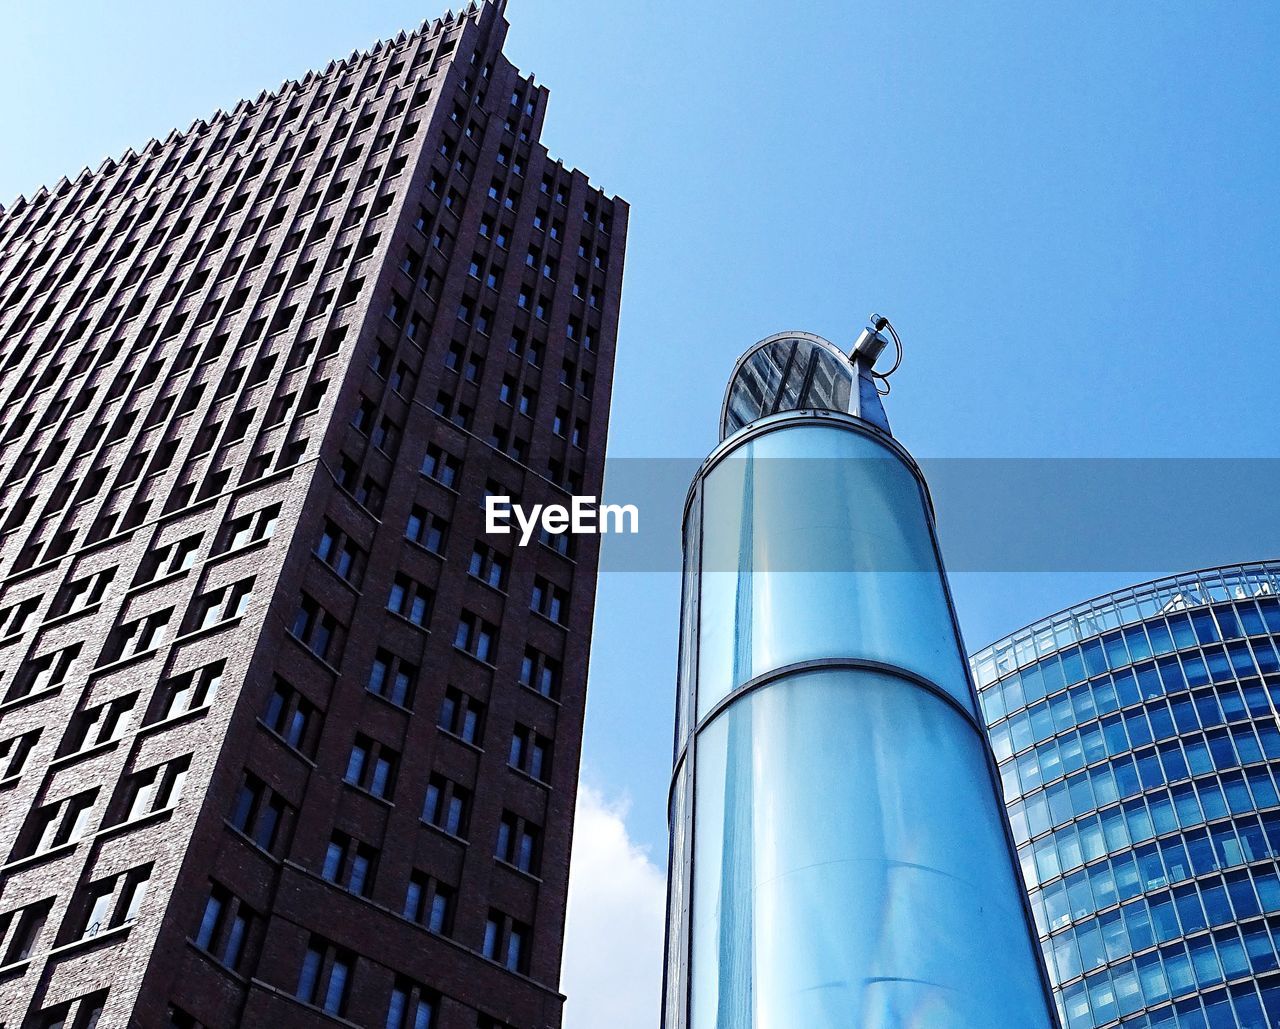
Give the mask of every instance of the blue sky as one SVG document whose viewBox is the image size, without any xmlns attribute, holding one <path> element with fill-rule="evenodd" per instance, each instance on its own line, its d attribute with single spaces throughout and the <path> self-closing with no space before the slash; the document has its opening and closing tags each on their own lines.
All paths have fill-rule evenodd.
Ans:
<svg viewBox="0 0 1280 1029">
<path fill-rule="evenodd" d="M 1280 8 L 1268 3 L 1199 4 L 856 2 L 693 4 L 657 0 L 511 0 L 509 56 L 552 89 L 546 139 L 554 153 L 633 205 L 612 423 L 612 455 L 701 457 L 713 445 L 722 387 L 737 355 L 758 338 L 786 328 L 809 329 L 847 346 L 872 308 L 892 316 L 908 348 L 888 408 L 897 435 L 917 456 L 1275 456 L 1280 417 L 1277 388 L 1280 101 Z M 0 16 L 8 57 L 0 66 L 0 202 L 116 153 L 438 12 L 429 0 L 367 4 L 229 1 L 218 3 L 10 4 Z M 630 840 L 663 864 L 678 589 L 673 574 L 617 573 L 601 583 L 583 775 L 624 823 Z M 953 587 L 972 649 L 1042 614 L 1137 577 L 1131 569 L 1113 574 L 962 575 Z"/>
</svg>

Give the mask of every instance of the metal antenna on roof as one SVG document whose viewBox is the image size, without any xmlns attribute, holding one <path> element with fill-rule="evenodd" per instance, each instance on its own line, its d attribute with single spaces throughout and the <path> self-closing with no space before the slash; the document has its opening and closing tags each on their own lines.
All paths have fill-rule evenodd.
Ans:
<svg viewBox="0 0 1280 1029">
<path fill-rule="evenodd" d="M 903 355 L 903 348 L 899 335 L 886 317 L 874 313 L 870 315 L 873 330 L 877 335 L 887 329 L 895 345 L 895 359 L 891 367 L 886 372 L 877 372 L 870 369 L 870 374 L 879 381 L 876 388 L 880 395 L 885 396 L 889 394 L 890 390 L 889 377 L 896 372 L 902 363 Z M 883 383 L 883 390 L 879 387 Z"/>
<path fill-rule="evenodd" d="M 880 399 L 889 393 L 887 379 L 898 369 L 902 359 L 902 345 L 897 333 L 887 319 L 874 313 L 870 316 L 871 326 L 863 328 L 849 356 L 856 378 L 851 413 L 888 431 L 889 425 Z M 895 347 L 895 359 L 891 368 L 883 373 L 875 371 L 874 366 L 890 342 L 891 337 Z M 890 336 L 883 335 L 886 328 Z"/>
</svg>

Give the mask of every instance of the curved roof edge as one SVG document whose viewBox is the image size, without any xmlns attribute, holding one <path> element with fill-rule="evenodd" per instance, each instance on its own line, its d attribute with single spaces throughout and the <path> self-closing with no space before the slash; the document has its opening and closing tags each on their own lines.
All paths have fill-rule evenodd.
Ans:
<svg viewBox="0 0 1280 1029">
<path fill-rule="evenodd" d="M 752 422 L 747 422 L 735 429 L 728 431 L 727 422 L 733 390 L 749 361 L 757 354 L 769 346 L 788 340 L 800 340 L 808 342 L 829 354 L 839 362 L 841 368 L 848 371 L 851 388 L 856 377 L 850 361 L 850 355 L 828 340 L 815 334 L 799 330 L 791 330 L 773 334 L 759 341 L 747 349 L 737 360 L 727 381 L 721 406 L 718 424 L 720 440 L 724 440 Z M 768 413 L 782 413 L 780 410 Z"/>
<path fill-rule="evenodd" d="M 1165 611 L 1173 611 L 1259 596 L 1280 596 L 1280 559 L 1271 558 L 1258 561 L 1209 566 L 1147 580 L 1096 596 L 1046 615 L 972 652 L 968 659 L 977 676 L 979 665 L 994 660 L 997 666 L 994 678 L 977 677 L 980 688 L 1050 654 L 1116 628 L 1153 617 Z M 1123 612 L 1131 608 L 1125 617 L 1106 618 L 1106 614 Z M 1188 604 L 1187 593 L 1202 594 Z M 1072 637 L 1059 641 L 1058 632 L 1066 632 Z M 1086 618 L 1090 624 L 1085 632 L 1081 627 Z M 1155 605 L 1155 610 L 1142 611 Z"/>
</svg>

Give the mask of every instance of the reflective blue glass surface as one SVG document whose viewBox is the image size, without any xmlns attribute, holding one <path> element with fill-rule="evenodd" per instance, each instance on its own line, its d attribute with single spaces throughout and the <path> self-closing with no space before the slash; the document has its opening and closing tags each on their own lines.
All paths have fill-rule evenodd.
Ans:
<svg viewBox="0 0 1280 1029">
<path fill-rule="evenodd" d="M 1274 596 L 1280 565 L 1259 564 L 1204 571 L 1140 586 L 1051 617 L 974 655 L 975 674 L 982 677 L 981 702 L 1042 947 L 1065 1024 L 1072 1029 L 1109 1025 L 1227 1027 L 1280 1026 L 1280 865 L 1280 733 L 1276 713 L 1280 698 L 1280 601 Z M 1046 653 L 1050 637 L 1063 645 Z"/>
<path fill-rule="evenodd" d="M 728 387 L 722 416 L 721 439 L 725 439 L 743 426 L 780 411 L 813 409 L 849 412 L 854 376 L 848 357 L 826 341 L 814 336 L 784 334 L 764 341 L 741 358 Z"/>
<path fill-rule="evenodd" d="M 702 547 L 696 718 L 704 718 L 731 690 L 764 673 L 799 662 L 830 657 L 857 657 L 902 667 L 940 686 L 969 711 L 974 707 L 929 526 L 931 519 L 920 483 L 900 456 L 876 437 L 815 421 L 790 425 L 743 442 L 705 474 L 701 492 Z"/>
<path fill-rule="evenodd" d="M 1050 1029 L 1052 1009 L 990 758 L 935 544 L 928 496 L 910 458 L 886 435 L 849 415 L 775 415 L 725 442 L 695 480 L 686 515 L 675 773 L 671 795 L 671 838 L 664 1029 Z"/>
<path fill-rule="evenodd" d="M 973 726 L 946 701 L 906 680 L 871 670 L 803 672 L 746 694 L 720 713 L 699 735 L 696 751 L 695 850 L 693 857 L 692 1029 L 858 1026 L 1019 1029 L 1046 1025 L 1045 1002 L 990 781 L 982 740 Z"/>
<path fill-rule="evenodd" d="M 677 770 L 671 795 L 670 812 L 671 837 L 668 867 L 682 872 L 668 877 L 668 903 L 664 995 L 664 1026 L 668 1029 L 682 1029 L 686 1024 L 684 1017 L 684 1001 L 688 992 L 688 905 L 687 876 L 684 872 L 688 865 L 691 840 L 689 830 L 690 820 L 688 780 L 688 765 L 683 765 Z"/>
</svg>

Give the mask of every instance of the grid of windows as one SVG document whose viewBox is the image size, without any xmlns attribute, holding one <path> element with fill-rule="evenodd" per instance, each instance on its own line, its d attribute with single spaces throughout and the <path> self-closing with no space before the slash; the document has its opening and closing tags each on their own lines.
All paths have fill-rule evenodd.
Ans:
<svg viewBox="0 0 1280 1029">
<path fill-rule="evenodd" d="M 981 652 L 971 660 L 1041 945 L 1065 1026 L 1262 1026 L 1280 1018 L 1280 804 L 1280 736 L 1276 713 L 1280 697 L 1280 566 L 1254 564 L 1163 580 L 1103 598 L 1044 621 Z"/>
<path fill-rule="evenodd" d="M 504 901 L 493 960 L 515 972 L 501 1006 L 520 1022 L 547 1021 L 546 990 L 556 991 L 568 857 L 562 797 L 576 770 L 550 760 L 556 741 L 581 733 L 595 554 L 571 562 L 568 538 L 509 553 L 483 539 L 483 490 L 500 474 L 507 495 L 552 503 L 566 482 L 600 492 L 627 208 L 551 157 L 538 140 L 546 93 L 503 57 L 503 4 L 490 1 L 432 21 L 0 209 L 0 735 L 0 834 L 10 841 L 0 879 L 6 895 L 59 898 L 2 927 L 50 971 L 5 983 L 4 1005 L 21 1019 L 45 1015 L 25 990 L 77 955 L 48 950 L 96 925 L 129 932 L 94 934 L 104 1020 L 196 1026 L 192 1010 L 233 1022 L 269 992 L 357 1021 L 418 1026 L 478 1019 L 499 1000 L 433 980 L 442 935 L 483 961 L 493 860 L 537 890 Z M 303 947 L 276 913 L 286 881 L 306 873 L 348 924 L 374 926 L 369 911 L 407 912 L 393 927 L 405 965 L 366 976 L 363 940 L 320 938 L 282 979 L 259 956 Z M 123 869 L 100 867 L 100 833 L 154 858 L 144 895 Z M 115 936 L 162 935 L 149 952 L 160 974 L 126 972 Z M 404 872 L 382 856 L 424 853 L 407 901 Z M 508 767 L 475 756 L 518 738 Z M 138 997 L 139 982 L 170 983 L 171 996 Z M 252 888 L 240 873 L 266 862 L 275 870 Z M 196 923 L 161 917 L 180 901 Z M 169 839 L 198 841 L 189 855 Z M 491 791 L 503 804 L 472 805 Z"/>
</svg>

